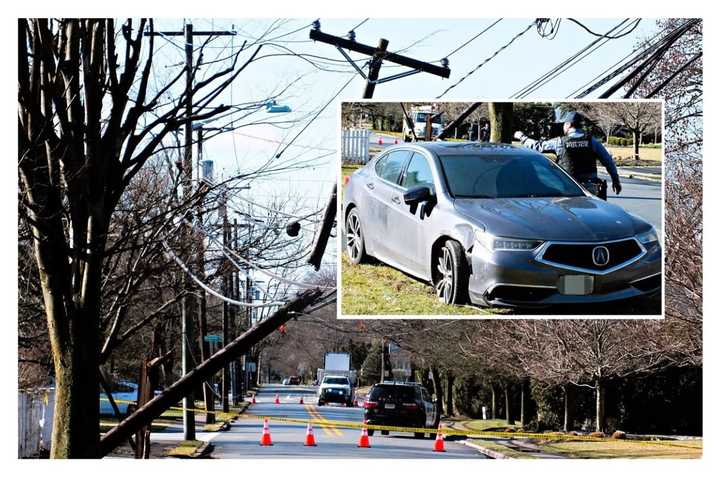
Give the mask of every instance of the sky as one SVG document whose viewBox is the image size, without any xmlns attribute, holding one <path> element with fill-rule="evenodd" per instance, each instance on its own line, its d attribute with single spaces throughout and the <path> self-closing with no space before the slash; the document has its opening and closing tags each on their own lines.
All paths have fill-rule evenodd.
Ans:
<svg viewBox="0 0 720 480">
<path fill-rule="evenodd" d="M 226 177 L 238 171 L 246 171 L 275 156 L 279 144 L 291 140 L 317 111 L 338 95 L 282 156 L 282 160 L 320 158 L 313 161 L 314 167 L 253 182 L 252 187 L 245 195 L 260 203 L 272 201 L 276 197 L 298 201 L 307 213 L 326 203 L 337 174 L 339 156 L 332 153 L 339 145 L 339 102 L 361 99 L 365 82 L 342 57 L 335 47 L 309 40 L 311 19 L 189 19 L 196 30 L 237 30 L 236 37 L 218 37 L 205 48 L 205 60 L 223 56 L 261 35 L 274 21 L 277 28 L 268 36 L 277 40 L 263 48 L 256 59 L 237 79 L 218 103 L 239 103 L 263 99 L 290 85 L 277 102 L 291 107 L 292 113 L 255 116 L 267 121 L 302 119 L 294 125 L 275 126 L 266 124 L 244 126 L 235 132 L 221 135 L 206 141 L 203 158 L 214 160 L 216 177 Z M 597 38 L 575 24 L 563 19 L 554 39 L 542 38 L 533 27 L 444 96 L 443 100 L 505 99 Z M 356 28 L 356 41 L 375 46 L 381 37 L 389 41 L 388 49 L 423 61 L 437 62 L 497 20 L 493 18 L 460 20 L 424 19 L 370 19 Z M 446 79 L 423 73 L 377 85 L 374 99 L 419 101 L 434 99 L 526 28 L 534 19 L 504 19 L 460 50 L 449 56 L 450 78 Z M 634 31 L 622 38 L 610 40 L 548 84 L 529 95 L 527 99 L 561 99 L 610 67 L 634 49 L 639 40 L 657 32 L 655 19 L 643 19 Z M 156 73 L 185 61 L 181 36 L 157 39 Z M 365 18 L 321 20 L 321 31 L 342 37 Z M 594 32 L 606 32 L 624 19 L 578 19 Z M 157 20 L 155 30 L 182 30 L 183 19 Z M 323 66 L 333 71 L 324 71 L 288 51 L 322 57 Z M 380 74 L 381 78 L 407 69 L 385 62 Z M 332 247 L 327 262 L 332 265 L 338 255 Z M 240 63 L 248 58 L 252 48 L 240 55 Z M 220 64 L 204 68 L 203 74 L 208 74 Z M 362 58 L 359 54 L 350 52 L 351 58 Z"/>
</svg>

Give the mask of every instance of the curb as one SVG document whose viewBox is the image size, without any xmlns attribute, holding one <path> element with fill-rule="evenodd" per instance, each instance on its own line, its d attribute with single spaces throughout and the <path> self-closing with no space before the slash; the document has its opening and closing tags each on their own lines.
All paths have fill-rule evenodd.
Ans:
<svg viewBox="0 0 720 480">
<path fill-rule="evenodd" d="M 621 177 L 631 179 L 635 178 L 638 179 L 657 182 L 661 182 L 662 178 L 662 175 L 640 173 L 624 172 L 618 169 L 618 175 Z"/>
<path fill-rule="evenodd" d="M 511 458 L 503 454 L 487 448 L 475 444 L 467 440 L 460 440 L 455 442 L 474 449 L 493 459 L 509 459 Z"/>
</svg>

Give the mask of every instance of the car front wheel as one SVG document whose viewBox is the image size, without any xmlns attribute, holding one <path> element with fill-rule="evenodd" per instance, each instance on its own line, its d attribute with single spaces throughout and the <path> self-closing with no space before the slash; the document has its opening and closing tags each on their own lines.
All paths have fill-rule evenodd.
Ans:
<svg viewBox="0 0 720 480">
<path fill-rule="evenodd" d="M 434 258 L 436 274 L 435 286 L 436 294 L 441 301 L 446 304 L 461 304 L 467 302 L 467 296 L 469 273 L 467 264 L 462 247 L 459 243 L 453 240 L 447 240 Z"/>
<path fill-rule="evenodd" d="M 366 260 L 363 231 L 362 233 L 358 210 L 356 207 L 352 207 L 347 216 L 346 225 L 346 250 L 350 261 L 354 264 L 359 264 Z"/>
</svg>

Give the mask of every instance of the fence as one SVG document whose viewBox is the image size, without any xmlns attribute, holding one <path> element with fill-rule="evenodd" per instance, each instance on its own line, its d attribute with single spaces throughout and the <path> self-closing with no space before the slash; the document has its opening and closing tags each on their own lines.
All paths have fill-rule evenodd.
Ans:
<svg viewBox="0 0 720 480">
<path fill-rule="evenodd" d="M 343 163 L 351 163 L 366 164 L 369 159 L 369 147 L 370 129 L 361 129 L 351 128 L 342 130 L 342 159 Z"/>
<path fill-rule="evenodd" d="M 53 388 L 34 391 L 18 392 L 18 458 L 25 458 L 38 456 L 42 450 L 49 451 L 51 438 L 55 398 L 55 392 Z"/>
</svg>

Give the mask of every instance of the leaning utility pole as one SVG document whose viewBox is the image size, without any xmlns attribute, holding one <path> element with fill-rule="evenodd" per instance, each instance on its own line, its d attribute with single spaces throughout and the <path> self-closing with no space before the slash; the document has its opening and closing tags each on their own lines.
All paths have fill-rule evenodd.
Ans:
<svg viewBox="0 0 720 480">
<path fill-rule="evenodd" d="M 422 72 L 430 73 L 445 78 L 451 76 L 447 58 L 443 58 L 440 66 L 387 51 L 389 41 L 381 38 L 377 47 L 374 47 L 356 42 L 354 32 L 351 32 L 348 38 L 331 35 L 320 31 L 320 21 L 315 21 L 310 32 L 310 39 L 335 46 L 343 56 L 366 81 L 363 98 L 372 98 L 376 85 Z M 379 75 L 383 60 L 410 68 L 411 70 L 379 79 Z M 372 57 L 370 61 L 367 76 L 363 71 L 350 57 L 345 50 L 356 52 Z"/>
<path fill-rule="evenodd" d="M 185 57 L 186 83 L 185 87 L 184 156 L 182 166 L 182 180 L 183 200 L 187 203 L 192 195 L 192 174 L 193 170 L 192 139 L 193 83 L 194 72 L 193 67 L 193 36 L 233 36 L 237 33 L 233 31 L 193 31 L 192 23 L 187 23 L 183 31 L 145 32 L 144 35 L 167 37 L 176 36 L 185 36 Z M 193 305 L 193 287 L 188 275 L 184 274 L 184 286 L 187 292 L 182 298 L 181 304 L 182 340 L 182 374 L 184 378 L 193 369 L 192 354 L 193 321 L 192 317 Z M 182 399 L 184 440 L 195 440 L 194 396 L 192 390 L 188 389 Z M 183 226 L 181 232 L 184 246 L 189 244 L 190 234 L 189 227 Z"/>
</svg>

